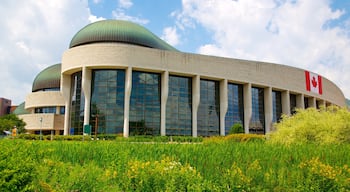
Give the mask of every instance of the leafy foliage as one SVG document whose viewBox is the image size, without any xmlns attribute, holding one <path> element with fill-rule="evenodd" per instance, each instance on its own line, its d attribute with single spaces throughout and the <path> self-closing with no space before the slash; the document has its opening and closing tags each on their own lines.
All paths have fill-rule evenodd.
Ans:
<svg viewBox="0 0 350 192">
<path fill-rule="evenodd" d="M 350 167 L 349 144 L 321 145 L 311 143 L 300 145 L 278 145 L 262 142 L 235 142 L 233 138 L 228 140 L 221 138 L 221 142 L 207 143 L 183 143 L 141 142 L 95 141 L 61 141 L 9 139 L 0 139 L 0 191 L 141 191 L 298 191 L 350 191 Z"/>
<path fill-rule="evenodd" d="M 24 133 L 24 128 L 26 124 L 23 120 L 18 118 L 15 114 L 7 114 L 9 115 L 5 115 L 1 117 L 0 118 L 0 130 L 1 132 L 5 130 L 10 131 L 16 126 L 17 130 L 17 133 Z"/>
<path fill-rule="evenodd" d="M 282 121 L 279 123 L 275 124 L 277 130 L 270 134 L 270 142 L 275 143 L 281 143 L 286 144 L 297 143 L 301 144 L 306 143 L 329 144 L 350 143 L 350 113 L 347 109 L 331 106 L 332 107 L 322 108 L 318 110 L 314 108 L 309 108 L 305 110 L 297 109 L 297 113 L 292 116 L 283 116 Z"/>
<path fill-rule="evenodd" d="M 234 123 L 236 124 L 233 124 L 229 132 L 229 134 L 231 134 L 244 133 L 244 129 L 242 125 L 243 124 L 238 123 Z"/>
</svg>

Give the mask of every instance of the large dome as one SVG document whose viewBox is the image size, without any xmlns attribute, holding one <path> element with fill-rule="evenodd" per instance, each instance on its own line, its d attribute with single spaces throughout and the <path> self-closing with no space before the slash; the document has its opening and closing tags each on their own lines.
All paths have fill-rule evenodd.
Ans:
<svg viewBox="0 0 350 192">
<path fill-rule="evenodd" d="M 72 39 L 69 47 L 71 48 L 87 44 L 103 42 L 115 42 L 131 44 L 153 48 L 159 49 L 166 50 L 176 51 L 176 49 L 168 44 L 164 41 L 159 38 L 151 32 L 145 28 L 137 24 L 128 21 L 116 20 L 103 20 L 88 25 L 83 28 L 78 32 L 75 35 Z"/>
<path fill-rule="evenodd" d="M 35 92 L 40 90 L 51 89 L 58 89 L 60 88 L 61 70 L 61 64 L 57 64 L 50 66 L 43 70 L 38 74 L 34 80 L 32 87 L 32 92 Z"/>
</svg>

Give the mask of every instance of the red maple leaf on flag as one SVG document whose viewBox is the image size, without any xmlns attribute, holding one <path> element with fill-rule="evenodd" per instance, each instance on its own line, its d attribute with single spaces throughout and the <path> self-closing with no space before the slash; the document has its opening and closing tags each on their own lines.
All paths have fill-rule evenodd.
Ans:
<svg viewBox="0 0 350 192">
<path fill-rule="evenodd" d="M 313 77 L 312 80 L 312 85 L 313 87 L 317 87 L 317 82 L 315 77 Z"/>
</svg>

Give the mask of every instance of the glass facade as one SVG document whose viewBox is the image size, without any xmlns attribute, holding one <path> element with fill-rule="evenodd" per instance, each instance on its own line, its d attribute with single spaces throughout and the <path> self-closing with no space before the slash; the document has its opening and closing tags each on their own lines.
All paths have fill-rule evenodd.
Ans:
<svg viewBox="0 0 350 192">
<path fill-rule="evenodd" d="M 275 123 L 275 122 L 279 122 L 280 119 L 282 114 L 282 107 L 281 92 L 277 91 L 272 91 L 272 101 L 273 117 L 272 122 Z"/>
<path fill-rule="evenodd" d="M 265 122 L 264 103 L 264 89 L 262 88 L 252 87 L 251 92 L 252 98 L 252 114 L 250 123 L 249 128 L 249 133 L 265 134 Z"/>
<path fill-rule="evenodd" d="M 75 73 L 71 76 L 71 104 L 70 109 L 71 107 L 70 118 L 70 124 L 71 122 L 70 129 L 70 134 L 73 135 L 78 135 L 82 134 L 83 130 L 84 114 L 84 107 L 85 99 L 84 95 L 82 91 L 82 71 Z"/>
<path fill-rule="evenodd" d="M 295 114 L 297 105 L 296 99 L 296 95 L 294 94 L 290 94 L 290 110 L 291 114 Z"/>
<path fill-rule="evenodd" d="M 92 127 L 92 134 L 112 134 L 123 133 L 124 115 L 125 76 L 125 70 L 109 69 L 107 70 L 93 70 L 92 73 L 91 94 L 90 113 L 90 123 Z M 97 130 L 97 133 L 94 132 Z"/>
<path fill-rule="evenodd" d="M 35 113 L 47 113 L 56 114 L 56 107 L 42 107 L 38 108 L 35 108 Z"/>
<path fill-rule="evenodd" d="M 227 135 L 234 124 L 241 124 L 244 128 L 244 113 L 243 94 L 243 86 L 241 85 L 229 83 L 228 86 L 228 107 L 227 112 L 225 118 L 225 135 Z"/>
<path fill-rule="evenodd" d="M 186 77 L 175 76 L 169 75 L 169 85 L 168 98 L 166 108 L 166 135 L 184 135 L 188 136 L 192 135 L 192 78 Z"/>
<path fill-rule="evenodd" d="M 200 101 L 198 110 L 197 123 L 197 135 L 200 136 L 206 136 L 219 135 L 220 133 L 220 101 L 219 86 L 219 82 L 210 80 L 206 80 L 202 79 L 200 81 Z"/>
<path fill-rule="evenodd" d="M 306 109 L 310 107 L 309 104 L 309 98 L 308 97 L 304 97 L 304 108 Z"/>
<path fill-rule="evenodd" d="M 160 74 L 144 72 L 132 71 L 132 88 L 130 101 L 129 124 L 129 129 L 130 135 L 160 135 L 160 123 L 161 93 L 161 89 Z"/>
</svg>

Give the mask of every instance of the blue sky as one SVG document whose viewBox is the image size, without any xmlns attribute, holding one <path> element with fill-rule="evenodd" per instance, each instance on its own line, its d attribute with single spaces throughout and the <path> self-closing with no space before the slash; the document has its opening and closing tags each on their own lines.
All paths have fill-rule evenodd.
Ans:
<svg viewBox="0 0 350 192">
<path fill-rule="evenodd" d="M 61 62 L 62 55 L 67 49 L 71 39 L 77 31 L 89 23 L 104 19 L 120 19 L 133 21 L 145 27 L 181 51 L 186 52 L 277 63 L 301 68 L 315 72 L 336 83 L 342 90 L 347 98 L 350 98 L 350 0 L 201 0 L 86 0 L 21 0 L 17 1 L 9 0 L 3 0 L 0 7 L 2 29 L 0 33 L 0 62 L 1 66 L 0 79 L 0 97 L 10 98 L 14 104 L 20 104 L 31 91 L 32 82 L 37 74 L 46 67 Z"/>
</svg>

